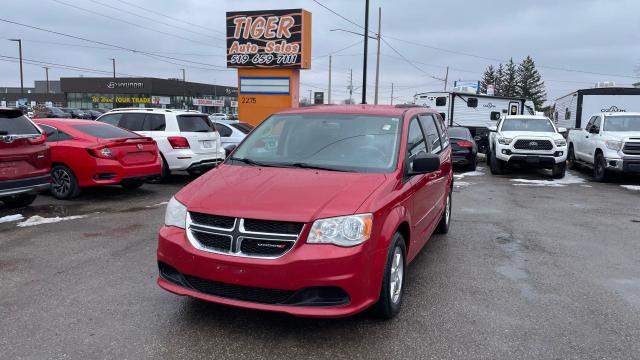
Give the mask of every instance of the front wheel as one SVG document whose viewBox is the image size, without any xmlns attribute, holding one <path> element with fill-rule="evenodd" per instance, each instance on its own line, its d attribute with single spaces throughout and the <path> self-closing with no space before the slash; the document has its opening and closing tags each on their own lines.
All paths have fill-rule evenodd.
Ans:
<svg viewBox="0 0 640 360">
<path fill-rule="evenodd" d="M 561 163 L 553 166 L 552 173 L 552 177 L 555 179 L 559 179 L 564 178 L 564 177 L 566 173 L 566 163 Z"/>
<path fill-rule="evenodd" d="M 400 233 L 396 233 L 393 237 L 387 258 L 384 272 L 379 300 L 374 306 L 374 313 L 382 318 L 389 319 L 393 318 L 399 313 L 402 301 L 403 293 L 404 275 L 406 263 L 406 248 L 404 238 Z"/>
<path fill-rule="evenodd" d="M 502 161 L 496 157 L 496 153 L 495 152 L 491 152 L 490 158 L 489 160 L 490 170 L 493 175 L 502 175 L 504 172 L 504 165 Z"/>
<path fill-rule="evenodd" d="M 595 158 L 593 167 L 594 169 L 594 180 L 598 182 L 605 182 L 609 179 L 609 175 L 606 169 L 606 160 L 603 155 L 602 153 L 598 153 Z"/>
<path fill-rule="evenodd" d="M 37 194 L 21 194 L 17 195 L 13 195 L 2 199 L 5 205 L 10 208 L 19 208 L 27 206 L 31 204 L 36 200 Z"/>
</svg>

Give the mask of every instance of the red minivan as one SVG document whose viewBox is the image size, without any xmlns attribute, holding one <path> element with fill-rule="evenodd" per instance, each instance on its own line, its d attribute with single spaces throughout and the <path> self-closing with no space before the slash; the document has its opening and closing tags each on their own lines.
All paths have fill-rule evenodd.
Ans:
<svg viewBox="0 0 640 360">
<path fill-rule="evenodd" d="M 39 130 L 19 109 L 0 108 L 0 200 L 8 207 L 20 207 L 29 205 L 34 201 L 39 191 L 49 188 L 50 179 L 49 174 L 51 163 L 50 152 L 46 142 L 46 135 Z"/>
<path fill-rule="evenodd" d="M 423 106 L 323 106 L 289 110 L 272 115 L 249 134 L 222 165 L 187 185 L 170 200 L 159 236 L 157 255 L 159 268 L 158 285 L 171 292 L 232 306 L 288 313 L 299 316 L 336 317 L 351 315 L 373 306 L 379 315 L 390 319 L 398 313 L 402 300 L 406 267 L 416 256 L 434 232 L 447 233 L 450 221 L 453 177 L 450 145 L 443 119 L 434 111 Z"/>
</svg>

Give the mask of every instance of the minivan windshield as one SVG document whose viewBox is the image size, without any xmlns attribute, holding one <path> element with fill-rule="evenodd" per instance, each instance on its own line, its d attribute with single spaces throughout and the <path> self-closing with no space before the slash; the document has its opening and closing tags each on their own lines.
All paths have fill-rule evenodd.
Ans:
<svg viewBox="0 0 640 360">
<path fill-rule="evenodd" d="M 339 171 L 380 173 L 392 171 L 396 167 L 401 125 L 400 119 L 396 117 L 353 114 L 316 114 L 288 114 L 272 116 L 251 132 L 230 158 L 230 162 L 235 164 L 311 168 Z"/>
<path fill-rule="evenodd" d="M 508 118 L 503 121 L 501 131 L 518 131 L 541 132 L 555 132 L 555 129 L 551 123 L 549 119 L 529 118 L 515 118 L 510 119 Z"/>
<path fill-rule="evenodd" d="M 605 131 L 623 131 L 621 132 L 630 131 L 640 131 L 640 116 L 635 115 L 630 115 L 628 116 L 607 116 L 605 121 L 604 128 Z"/>
</svg>

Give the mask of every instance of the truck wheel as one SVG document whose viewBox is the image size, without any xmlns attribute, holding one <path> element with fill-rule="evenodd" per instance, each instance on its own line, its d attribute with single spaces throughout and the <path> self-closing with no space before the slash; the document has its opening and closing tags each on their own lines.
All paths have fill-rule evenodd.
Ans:
<svg viewBox="0 0 640 360">
<path fill-rule="evenodd" d="M 594 174 L 593 176 L 595 181 L 600 182 L 605 182 L 609 179 L 609 175 L 606 169 L 606 161 L 602 153 L 598 153 L 595 158 L 594 165 Z"/>
<path fill-rule="evenodd" d="M 560 179 L 565 177 L 566 171 L 566 163 L 561 163 L 553 166 L 552 173 L 552 177 L 555 179 Z"/>
<path fill-rule="evenodd" d="M 2 199 L 5 205 L 10 208 L 18 208 L 27 206 L 34 202 L 38 194 L 20 194 L 18 195 L 13 195 Z"/>
<path fill-rule="evenodd" d="M 502 175 L 504 172 L 504 166 L 502 160 L 498 159 L 496 156 L 495 152 L 491 152 L 490 158 L 489 161 L 490 166 L 490 170 L 493 175 Z"/>
<path fill-rule="evenodd" d="M 567 159 L 567 165 L 570 170 L 575 170 L 579 169 L 580 165 L 576 162 L 576 159 L 573 144 L 570 144 Z"/>
<path fill-rule="evenodd" d="M 406 261 L 406 248 L 404 239 L 400 233 L 396 233 L 393 238 L 390 245 L 383 276 L 380 295 L 378 301 L 373 308 L 374 313 L 379 317 L 386 319 L 390 319 L 394 317 L 399 313 L 403 297 L 404 283 L 404 277 Z"/>
</svg>

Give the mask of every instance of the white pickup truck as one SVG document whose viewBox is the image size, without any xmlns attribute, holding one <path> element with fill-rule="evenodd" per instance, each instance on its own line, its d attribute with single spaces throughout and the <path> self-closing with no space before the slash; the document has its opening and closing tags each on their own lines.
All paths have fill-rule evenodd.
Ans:
<svg viewBox="0 0 640 360">
<path fill-rule="evenodd" d="M 488 161 L 492 174 L 502 174 L 507 166 L 517 163 L 521 166 L 551 169 L 553 178 L 564 178 L 566 170 L 567 142 L 560 132 L 566 132 L 565 128 L 556 128 L 555 124 L 548 118 L 544 116 L 524 115 L 507 116 L 500 120 L 497 125 L 490 128 Z"/>
<path fill-rule="evenodd" d="M 620 112 L 616 113 L 601 113 L 593 115 L 583 129 L 570 130 L 568 138 L 569 144 L 568 165 L 570 169 L 575 169 L 582 165 L 593 169 L 593 176 L 596 181 L 606 181 L 612 173 L 640 173 L 640 113 Z"/>
</svg>

